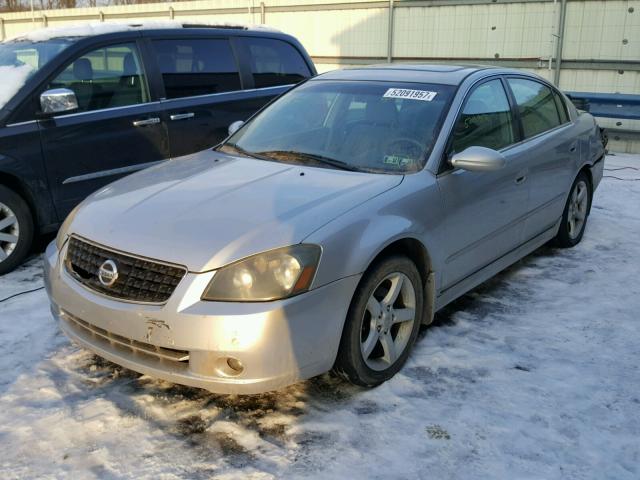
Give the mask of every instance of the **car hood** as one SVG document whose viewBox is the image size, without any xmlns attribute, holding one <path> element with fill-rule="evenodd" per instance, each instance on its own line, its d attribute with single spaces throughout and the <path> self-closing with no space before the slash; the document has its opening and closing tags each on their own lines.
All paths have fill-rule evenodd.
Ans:
<svg viewBox="0 0 640 480">
<path fill-rule="evenodd" d="M 103 245 L 126 252 L 187 266 L 190 271 L 199 272 L 215 269 L 241 258 L 270 249 L 299 243 L 312 232 L 354 207 L 400 184 L 404 176 L 364 173 L 279 163 L 232 156 L 212 151 L 172 160 L 120 180 L 98 191 L 85 200 L 77 211 L 68 231 Z"/>
</svg>

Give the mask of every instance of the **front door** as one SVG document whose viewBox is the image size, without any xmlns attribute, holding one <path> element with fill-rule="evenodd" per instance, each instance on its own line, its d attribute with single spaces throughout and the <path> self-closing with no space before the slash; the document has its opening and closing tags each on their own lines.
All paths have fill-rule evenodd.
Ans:
<svg viewBox="0 0 640 480">
<path fill-rule="evenodd" d="M 137 45 L 134 41 L 97 48 L 78 57 L 53 79 L 46 88 L 69 88 L 75 92 L 79 106 L 78 112 L 63 114 L 40 121 L 40 128 L 44 160 L 50 182 L 54 203 L 60 219 L 64 218 L 72 208 L 89 194 L 106 184 L 124 175 L 151 165 L 169 157 L 168 139 L 159 102 L 150 102 L 148 84 Z"/>
<path fill-rule="evenodd" d="M 443 271 L 443 290 L 453 286 L 520 245 L 528 200 L 527 166 L 524 151 L 516 142 L 517 136 L 513 117 L 508 99 L 500 79 L 495 79 L 480 84 L 469 95 L 454 128 L 448 155 L 460 152 L 471 146 L 481 146 L 500 151 L 506 157 L 506 166 L 498 171 L 486 172 L 474 172 L 458 169 L 445 171 L 438 176 L 438 184 L 446 206 L 447 257 Z"/>
</svg>

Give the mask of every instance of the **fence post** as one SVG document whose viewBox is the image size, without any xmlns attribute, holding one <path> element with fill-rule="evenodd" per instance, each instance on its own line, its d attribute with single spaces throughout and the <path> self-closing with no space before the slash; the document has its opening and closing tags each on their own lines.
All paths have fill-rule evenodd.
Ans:
<svg viewBox="0 0 640 480">
<path fill-rule="evenodd" d="M 104 22 L 104 14 L 101 10 L 99 13 L 99 20 L 100 22 Z"/>
<path fill-rule="evenodd" d="M 176 19 L 175 18 L 175 12 L 173 7 L 171 5 L 169 8 L 169 18 L 172 20 Z"/>
<path fill-rule="evenodd" d="M 265 24 L 266 13 L 265 8 L 265 4 L 266 3 L 262 2 L 260 4 L 261 23 L 261 24 Z"/>
<path fill-rule="evenodd" d="M 393 48 L 394 26 L 393 28 L 394 22 L 394 0 L 389 0 L 388 13 L 388 42 L 387 61 L 391 64 L 393 57 Z"/>
<path fill-rule="evenodd" d="M 48 27 L 48 17 L 46 15 L 42 14 L 42 19 L 43 27 L 46 28 Z"/>
<path fill-rule="evenodd" d="M 6 37 L 5 28 L 5 23 L 4 18 L 0 18 L 0 41 L 4 41 Z"/>
</svg>

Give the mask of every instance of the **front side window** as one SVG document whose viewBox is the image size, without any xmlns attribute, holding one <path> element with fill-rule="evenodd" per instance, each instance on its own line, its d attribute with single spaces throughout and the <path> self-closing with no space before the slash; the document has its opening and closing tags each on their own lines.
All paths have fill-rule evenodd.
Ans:
<svg viewBox="0 0 640 480">
<path fill-rule="evenodd" d="M 140 58 L 135 44 L 129 43 L 99 48 L 83 55 L 75 60 L 48 85 L 47 89 L 58 88 L 67 88 L 72 90 L 76 95 L 78 103 L 78 111 L 83 112 L 138 104 L 148 102 L 149 97 L 147 85 Z"/>
<path fill-rule="evenodd" d="M 261 88 L 273 86 L 295 84 L 311 76 L 309 68 L 302 56 L 293 46 L 283 41 L 274 39 L 244 37 L 242 41 L 248 49 L 250 54 L 255 88 Z"/>
<path fill-rule="evenodd" d="M 513 94 L 520 113 L 525 138 L 529 138 L 556 127 L 562 123 L 556 104 L 552 90 L 548 87 L 539 82 L 532 80 L 516 78 L 510 78 L 508 82 Z"/>
<path fill-rule="evenodd" d="M 472 146 L 479 146 L 499 150 L 514 143 L 514 135 L 510 107 L 506 93 L 499 79 L 486 82 L 475 88 L 465 102 L 462 112 L 455 125 L 451 145 L 451 153 L 458 153 Z"/>
<path fill-rule="evenodd" d="M 235 58 L 228 41 L 223 39 L 178 39 L 174 40 L 155 40 L 153 43 L 165 88 L 166 98 L 171 99 L 235 91 L 241 89 L 239 73 Z"/>
<path fill-rule="evenodd" d="M 0 109 L 22 88 L 29 78 L 49 62 L 63 50 L 72 44 L 72 40 L 60 38 L 37 42 L 28 40 L 17 40 L 0 43 Z"/>
<path fill-rule="evenodd" d="M 339 81 L 318 80 L 307 83 L 292 90 L 270 105 L 223 144 L 219 149 L 229 153 L 242 154 L 282 162 L 341 168 L 381 173 L 408 173 L 422 169 L 439 133 L 444 115 L 449 105 L 455 87 L 431 84 Z"/>
</svg>

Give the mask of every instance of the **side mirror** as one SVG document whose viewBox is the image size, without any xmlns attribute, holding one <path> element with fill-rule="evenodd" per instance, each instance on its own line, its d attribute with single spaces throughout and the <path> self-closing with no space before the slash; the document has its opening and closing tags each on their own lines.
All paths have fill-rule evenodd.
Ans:
<svg viewBox="0 0 640 480">
<path fill-rule="evenodd" d="M 232 135 L 243 126 L 245 122 L 241 120 L 240 120 L 233 122 L 228 128 L 228 135 L 230 136 Z"/>
<path fill-rule="evenodd" d="M 500 153 L 492 149 L 476 146 L 472 146 L 459 153 L 456 153 L 450 160 L 451 166 L 470 171 L 474 171 L 483 172 L 499 170 L 506 165 L 506 158 Z"/>
<path fill-rule="evenodd" d="M 44 114 L 52 114 L 72 111 L 78 109 L 78 104 L 76 96 L 72 90 L 64 88 L 58 88 L 45 91 L 41 94 L 40 99 L 41 112 Z"/>
</svg>

